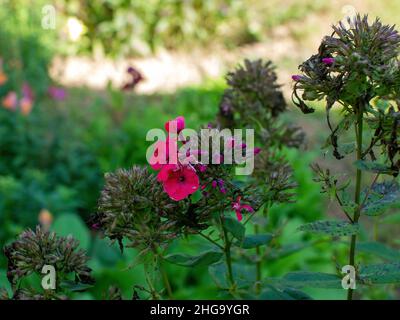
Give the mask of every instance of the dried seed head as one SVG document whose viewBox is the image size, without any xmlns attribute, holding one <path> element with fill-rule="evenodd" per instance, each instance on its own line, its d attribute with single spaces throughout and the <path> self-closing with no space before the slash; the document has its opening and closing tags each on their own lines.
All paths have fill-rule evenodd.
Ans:
<svg viewBox="0 0 400 320">
<path fill-rule="evenodd" d="M 146 248 L 150 248 L 154 245 L 160 245 L 171 240 L 171 235 L 176 233 L 177 231 L 174 225 L 169 223 L 168 219 L 173 213 L 180 210 L 183 205 L 181 202 L 172 201 L 162 189 L 162 185 L 157 180 L 154 174 L 149 173 L 147 169 L 138 167 L 134 167 L 128 170 L 120 169 L 113 173 L 106 174 L 105 178 L 106 182 L 99 201 L 97 214 L 93 219 L 92 224 L 103 231 L 104 235 L 113 240 L 118 240 L 122 246 L 122 239 L 127 237 L 131 242 L 129 246 Z"/>
<path fill-rule="evenodd" d="M 294 129 L 288 127 L 280 121 L 277 121 L 279 116 L 286 111 L 287 107 L 283 94 L 277 81 L 277 75 L 274 67 L 271 61 L 265 62 L 261 60 L 257 60 L 253 61 L 245 60 L 243 66 L 239 66 L 235 71 L 228 73 L 226 78 L 229 88 L 225 90 L 219 109 L 218 120 L 220 128 L 237 128 L 244 127 L 256 129 L 256 136 L 261 140 L 259 141 L 264 147 L 271 146 L 279 146 L 286 145 L 292 147 L 299 147 L 302 143 L 304 139 L 304 135 L 298 127 Z"/>
<path fill-rule="evenodd" d="M 57 274 L 65 274 L 74 273 L 79 282 L 85 283 L 89 283 L 93 282 L 90 274 L 91 270 L 87 265 L 88 258 L 84 250 L 78 249 L 79 242 L 71 237 L 58 237 L 55 233 L 44 230 L 38 225 L 36 231 L 28 230 L 22 233 L 17 240 L 4 248 L 4 253 L 8 260 L 8 269 L 7 276 L 11 284 L 15 285 L 20 279 L 33 273 L 37 273 L 41 274 L 42 269 L 44 265 L 52 265 L 56 270 Z"/>
<path fill-rule="evenodd" d="M 228 73 L 226 79 L 230 88 L 226 90 L 220 106 L 220 111 L 219 118 L 221 123 L 232 120 L 233 115 L 236 115 L 234 122 L 239 121 L 240 125 L 253 124 L 255 119 L 262 121 L 270 121 L 271 118 L 275 118 L 286 109 L 286 103 L 277 81 L 277 75 L 271 61 L 264 62 L 261 60 L 250 61 L 245 59 L 243 66 L 239 66 L 235 71 Z"/>
<path fill-rule="evenodd" d="M 349 105 L 356 108 L 357 100 L 361 97 L 369 101 L 376 96 L 386 96 L 398 91 L 398 80 L 400 79 L 398 57 L 400 46 L 400 36 L 393 26 L 383 25 L 378 18 L 371 25 L 368 21 L 368 16 L 357 15 L 354 19 L 349 19 L 347 26 L 342 22 L 334 26 L 332 35 L 324 37 L 317 53 L 298 67 L 303 72 L 295 80 L 293 96 L 293 101 L 305 113 L 313 112 L 313 109 L 307 106 L 304 101 L 320 100 L 326 98 L 329 108 L 338 100 L 344 105 Z M 351 112 L 356 110 L 345 110 Z"/>
</svg>

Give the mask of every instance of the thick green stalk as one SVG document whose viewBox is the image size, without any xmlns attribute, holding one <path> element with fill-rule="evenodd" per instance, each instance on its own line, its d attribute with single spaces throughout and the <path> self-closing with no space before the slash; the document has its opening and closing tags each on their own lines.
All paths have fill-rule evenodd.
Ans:
<svg viewBox="0 0 400 320">
<path fill-rule="evenodd" d="M 362 160 L 362 149 L 363 127 L 363 112 L 364 104 L 360 104 L 358 111 L 356 133 L 357 131 L 357 160 Z M 355 200 L 356 207 L 354 212 L 353 223 L 357 223 L 359 219 L 361 211 L 361 189 L 362 171 L 359 169 L 357 169 L 356 176 Z M 350 246 L 349 261 L 349 265 L 355 266 L 355 262 L 356 246 L 357 238 L 356 234 L 351 236 Z M 353 296 L 353 289 L 349 288 L 348 291 L 347 300 L 352 300 Z"/>
</svg>

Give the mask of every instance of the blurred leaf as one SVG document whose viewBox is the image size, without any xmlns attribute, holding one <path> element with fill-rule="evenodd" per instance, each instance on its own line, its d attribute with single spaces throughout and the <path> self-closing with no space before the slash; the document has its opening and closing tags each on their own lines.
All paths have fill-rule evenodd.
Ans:
<svg viewBox="0 0 400 320">
<path fill-rule="evenodd" d="M 381 183 L 375 183 L 372 187 L 367 199 L 362 209 L 362 213 L 371 216 L 376 216 L 382 214 L 386 210 L 394 206 L 400 202 L 400 187 L 396 181 L 388 181 Z"/>
<path fill-rule="evenodd" d="M 353 224 L 349 222 L 345 221 L 330 221 L 325 220 L 321 221 L 318 221 L 306 224 L 299 227 L 298 230 L 308 232 L 320 234 L 325 234 L 333 236 L 344 236 L 356 234 L 359 232 L 359 226 L 357 223 Z"/>
<path fill-rule="evenodd" d="M 232 268 L 232 273 L 237 285 L 239 288 L 243 287 L 247 287 L 255 283 L 255 266 L 251 266 L 237 263 L 233 263 Z M 228 276 L 226 264 L 224 261 L 220 261 L 209 266 L 208 270 L 216 285 L 220 288 L 226 289 L 230 287 L 229 281 L 228 280 Z"/>
<path fill-rule="evenodd" d="M 359 242 L 357 245 L 357 250 L 361 251 L 375 255 L 384 259 L 391 260 L 391 261 L 400 260 L 400 251 L 389 247 L 381 243 L 377 242 Z"/>
<path fill-rule="evenodd" d="M 90 243 L 90 237 L 89 232 L 87 228 L 83 222 L 80 217 L 74 214 L 65 214 L 57 218 L 54 222 L 51 229 L 59 235 L 62 236 L 66 236 L 71 235 L 80 242 L 80 247 L 86 250 L 88 250 Z"/>
<path fill-rule="evenodd" d="M 267 244 L 273 239 L 273 235 L 271 234 L 259 234 L 255 235 L 250 235 L 245 237 L 242 242 L 237 241 L 234 244 L 244 249 L 248 249 L 255 248 L 255 247 Z"/>
<path fill-rule="evenodd" d="M 354 164 L 357 169 L 370 172 L 384 174 L 392 174 L 393 170 L 388 166 L 384 164 L 368 161 L 362 160 L 358 160 L 354 162 Z"/>
<path fill-rule="evenodd" d="M 340 145 L 339 146 L 340 153 L 345 154 L 349 154 L 353 153 L 356 148 L 356 144 L 355 142 L 351 142 L 349 143 L 344 143 Z M 331 143 L 329 140 L 329 144 Z"/>
<path fill-rule="evenodd" d="M 92 256 L 98 258 L 101 263 L 105 266 L 109 267 L 114 266 L 117 262 L 123 258 L 123 256 L 120 251 L 116 244 L 117 243 L 110 243 L 105 239 L 96 238 L 94 241 L 92 252 Z"/>
<path fill-rule="evenodd" d="M 390 224 L 395 223 L 400 223 L 400 213 L 393 213 L 395 214 L 387 215 L 381 218 L 380 223 Z"/>
<path fill-rule="evenodd" d="M 285 245 L 279 248 L 273 249 L 270 251 L 268 259 L 271 260 L 275 260 L 283 258 L 291 255 L 297 253 L 303 249 L 310 247 L 313 243 L 299 243 L 301 244 L 294 243 L 296 244 L 291 244 Z"/>
<path fill-rule="evenodd" d="M 223 254 L 222 252 L 212 250 L 204 252 L 197 256 L 192 256 L 185 254 L 179 253 L 175 254 L 171 254 L 164 257 L 165 260 L 171 263 L 176 264 L 182 266 L 190 267 L 197 266 L 206 266 L 216 262 L 220 260 Z"/>
<path fill-rule="evenodd" d="M 244 240 L 245 234 L 245 228 L 236 218 L 230 217 L 225 216 L 223 222 L 224 226 L 228 232 L 230 232 L 235 238 L 241 242 Z"/>
<path fill-rule="evenodd" d="M 228 281 L 227 278 L 227 273 L 226 266 L 224 262 L 219 262 L 209 266 L 208 270 L 217 287 L 225 289 L 229 287 Z"/>
<path fill-rule="evenodd" d="M 300 271 L 298 272 L 292 272 L 287 274 L 282 278 L 270 278 L 263 281 L 267 284 L 280 285 L 286 287 L 298 288 L 309 287 L 321 288 L 330 289 L 342 289 L 341 281 L 342 279 L 338 276 L 334 274 L 321 273 L 317 272 L 312 272 Z"/>
</svg>

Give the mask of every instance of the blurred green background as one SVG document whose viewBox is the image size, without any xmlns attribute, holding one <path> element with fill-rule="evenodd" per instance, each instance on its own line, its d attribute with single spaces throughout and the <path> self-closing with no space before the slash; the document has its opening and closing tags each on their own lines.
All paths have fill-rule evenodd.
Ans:
<svg viewBox="0 0 400 320">
<path fill-rule="evenodd" d="M 375 1 L 273 0 L 221 0 L 211 1 L 145 0 L 104 0 L 94 1 L 60 0 L 54 1 L 0 0 L 0 55 L 8 81 L 0 87 L 1 100 L 11 89 L 20 93 L 23 83 L 29 83 L 34 93 L 33 111 L 27 116 L 0 107 L 0 247 L 13 240 L 23 229 L 37 225 L 41 210 L 48 210 L 53 218 L 51 228 L 63 235 L 73 234 L 88 251 L 97 283 L 89 292 L 75 295 L 77 299 L 103 299 L 110 284 L 121 288 L 126 299 L 132 296 L 134 284 L 145 284 L 142 268 L 134 265 L 136 251 L 127 249 L 123 256 L 115 246 L 111 246 L 87 227 L 86 222 L 90 214 L 94 212 L 105 172 L 145 163 L 147 129 L 163 126 L 164 122 L 179 115 L 184 115 L 190 127 L 195 128 L 214 120 L 225 84 L 223 78 L 225 71 L 246 58 L 274 59 L 286 98 L 290 101 L 290 75 L 296 73 L 297 65 L 315 51 L 322 36 L 329 33 L 330 25 L 342 19 L 353 10 L 382 18 L 385 23 L 399 23 L 400 2 L 396 0 Z M 336 262 L 332 260 L 332 251 L 344 256 L 340 244 L 323 240 L 310 247 L 310 239 L 295 230 L 301 223 L 339 214 L 338 209 L 329 203 L 315 182 L 309 164 L 318 160 L 341 171 L 351 170 L 351 161 L 336 162 L 319 150 L 328 133 L 323 109 L 307 119 L 291 105 L 285 120 L 302 126 L 307 133 L 307 150 L 286 150 L 298 185 L 297 202 L 273 207 L 270 217 L 284 226 L 276 252 L 271 253 L 271 261 L 264 265 L 266 275 L 279 276 L 294 270 L 333 272 Z M 186 268 L 168 265 L 167 269 L 176 298 L 189 299 L 219 298 L 218 293 L 206 268 Z M 126 75 L 125 68 L 116 68 L 110 78 L 93 86 L 90 80 L 92 74 L 74 61 L 87 61 L 99 71 L 111 61 L 143 70 L 144 81 L 131 91 L 122 91 L 116 79 L 122 81 Z M 379 239 L 394 247 L 400 245 L 395 236 L 400 218 L 395 212 L 380 221 L 370 221 L 370 225 L 381 224 L 386 231 L 373 237 L 365 232 L 364 241 Z M 192 71 L 181 68 L 177 57 L 184 57 L 189 63 L 204 59 L 207 70 L 213 69 L 214 61 L 218 61 L 218 72 L 195 73 L 194 79 L 181 76 Z M 200 246 L 208 246 L 200 239 L 174 241 L 170 249 L 193 253 Z M 42 28 L 43 5 L 54 5 L 56 16 L 56 29 Z M 396 298 L 396 290 L 380 287 L 367 292 L 365 298 Z M 337 290 L 308 290 L 316 298 L 343 298 L 345 293 Z M 146 75 L 146 66 L 168 54 L 166 71 L 162 68 Z M 52 99 L 47 92 L 49 86 L 63 87 L 67 94 L 63 100 Z M 6 260 L 0 254 L 0 285 L 9 288 L 6 279 Z M 87 72 L 87 79 L 74 76 L 76 71 Z M 160 77 L 174 84 L 164 89 Z"/>
</svg>

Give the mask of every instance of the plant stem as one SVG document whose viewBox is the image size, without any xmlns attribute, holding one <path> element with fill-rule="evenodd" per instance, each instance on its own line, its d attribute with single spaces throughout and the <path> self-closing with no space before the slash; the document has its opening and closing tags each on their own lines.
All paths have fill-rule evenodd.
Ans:
<svg viewBox="0 0 400 320">
<path fill-rule="evenodd" d="M 227 232 L 224 226 L 224 222 L 222 214 L 220 216 L 220 222 L 223 233 L 224 245 L 224 252 L 227 268 L 227 273 L 228 279 L 232 287 L 236 286 L 235 285 L 232 268 L 231 251 L 231 243 L 228 236 Z"/>
<path fill-rule="evenodd" d="M 153 251 L 158 261 L 158 265 L 161 276 L 169 299 L 174 300 L 173 295 L 171 287 L 168 276 L 164 268 L 162 259 L 163 259 L 162 255 L 159 253 L 159 249 L 157 247 L 153 247 Z"/>
<path fill-rule="evenodd" d="M 222 250 L 224 250 L 224 247 L 222 246 L 214 240 L 210 238 L 210 237 L 206 235 L 201 232 L 198 232 L 199 235 L 206 239 L 213 244 Z"/>
<path fill-rule="evenodd" d="M 168 277 L 168 276 L 164 268 L 163 267 L 162 261 L 160 261 L 159 266 L 160 272 L 162 276 L 164 284 L 166 288 L 166 289 L 169 299 L 174 300 L 173 295 L 170 283 Z"/>
<path fill-rule="evenodd" d="M 261 247 L 257 245 L 256 250 L 257 259 L 256 266 L 256 294 L 260 294 L 261 288 L 262 270 L 262 262 Z M 255 227 L 254 228 L 255 234 L 258 234 L 259 232 L 259 228 L 257 224 L 253 226 Z"/>
<path fill-rule="evenodd" d="M 361 160 L 362 158 L 363 119 L 363 112 L 364 104 L 360 102 L 358 110 L 356 129 L 357 137 L 357 160 Z M 362 171 L 359 169 L 357 169 L 356 176 L 355 201 L 356 207 L 354 212 L 353 223 L 357 223 L 359 219 L 361 211 L 361 189 Z M 349 265 L 354 267 L 355 263 L 356 244 L 357 240 L 357 236 L 355 234 L 351 236 L 350 246 L 349 261 Z M 349 288 L 348 291 L 347 300 L 352 300 L 353 296 L 353 289 Z"/>
<path fill-rule="evenodd" d="M 144 265 L 144 270 L 146 281 L 149 287 L 149 291 L 153 300 L 158 300 L 159 298 L 159 296 L 156 290 L 155 289 L 154 285 L 151 279 L 151 275 L 150 277 L 147 269 L 147 265 L 145 263 Z"/>
</svg>

